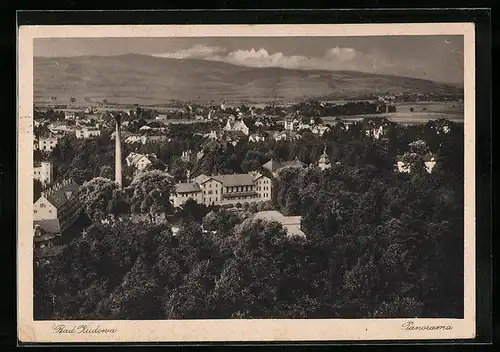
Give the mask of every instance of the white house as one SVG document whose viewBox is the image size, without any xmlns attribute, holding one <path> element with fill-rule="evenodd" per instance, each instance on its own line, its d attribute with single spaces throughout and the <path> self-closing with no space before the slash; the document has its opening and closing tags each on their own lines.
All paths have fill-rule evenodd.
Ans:
<svg viewBox="0 0 500 352">
<path fill-rule="evenodd" d="M 49 136 L 51 137 L 43 137 L 39 138 L 38 143 L 38 149 L 42 151 L 46 151 L 49 152 L 53 150 L 56 146 L 58 142 L 58 138 L 54 136 Z"/>
<path fill-rule="evenodd" d="M 38 180 L 44 185 L 52 183 L 53 179 L 53 166 L 52 162 L 48 161 L 43 161 L 39 163 L 35 163 L 33 167 L 33 178 Z"/>
<path fill-rule="evenodd" d="M 261 142 L 265 141 L 266 137 L 264 134 L 251 134 L 249 137 L 248 141 L 252 143 Z"/>
<path fill-rule="evenodd" d="M 81 127 L 83 128 L 79 128 L 75 129 L 75 134 L 77 139 L 87 139 L 93 137 L 102 135 L 101 134 L 101 132 L 99 128 L 93 127 Z"/>
<path fill-rule="evenodd" d="M 148 155 L 132 152 L 126 157 L 126 160 L 127 166 L 131 166 L 135 167 L 138 171 L 142 171 L 146 169 L 156 158 L 156 155 L 152 154 L 146 154 Z"/>
</svg>

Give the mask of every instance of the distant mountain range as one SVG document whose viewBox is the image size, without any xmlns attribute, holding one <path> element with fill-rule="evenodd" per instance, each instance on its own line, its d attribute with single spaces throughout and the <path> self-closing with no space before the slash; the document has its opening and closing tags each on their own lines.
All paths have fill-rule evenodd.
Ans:
<svg viewBox="0 0 500 352">
<path fill-rule="evenodd" d="M 163 104 L 173 100 L 209 102 L 207 101 L 247 102 L 262 103 L 270 101 L 291 101 L 308 98 L 328 96 L 332 99 L 355 98 L 363 94 L 409 92 L 456 94 L 463 92 L 463 87 L 414 78 L 346 71 L 298 70 L 275 68 L 253 68 L 212 61 L 191 59 L 169 59 L 137 54 L 128 54 L 116 56 L 87 56 L 56 58 L 34 57 L 34 103 L 53 102 L 50 97 L 57 97 L 57 103 L 64 104 L 74 97 L 77 103 L 106 100 L 111 103 L 132 104 Z"/>
</svg>

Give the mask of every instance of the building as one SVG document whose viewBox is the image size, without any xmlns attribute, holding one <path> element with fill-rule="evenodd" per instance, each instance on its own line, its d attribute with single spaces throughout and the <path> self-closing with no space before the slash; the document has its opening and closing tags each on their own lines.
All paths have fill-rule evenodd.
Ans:
<svg viewBox="0 0 500 352">
<path fill-rule="evenodd" d="M 294 131 L 284 130 L 286 131 L 278 132 L 274 133 L 273 138 L 277 141 L 283 140 L 286 141 L 298 140 L 302 138 L 302 136 L 298 133 Z"/>
<path fill-rule="evenodd" d="M 76 138 L 79 139 L 87 139 L 96 136 L 100 136 L 101 132 L 99 128 L 95 127 L 81 127 L 83 128 L 79 128 L 75 129 Z"/>
<path fill-rule="evenodd" d="M 277 177 L 282 170 L 289 168 L 304 168 L 305 166 L 306 165 L 297 159 L 296 159 L 292 161 L 285 161 L 281 162 L 275 161 L 272 158 L 271 160 L 262 165 L 262 167 L 266 169 L 272 173 L 274 177 Z"/>
<path fill-rule="evenodd" d="M 331 167 L 331 163 L 329 158 L 326 152 L 326 146 L 318 162 L 318 166 L 322 171 Z"/>
<path fill-rule="evenodd" d="M 35 163 L 33 167 L 33 179 L 39 180 L 43 185 L 47 185 L 53 182 L 53 166 L 52 162 L 48 161 L 43 161 L 39 163 Z"/>
<path fill-rule="evenodd" d="M 40 198 L 33 204 L 33 213 L 34 225 L 38 225 L 44 231 L 50 233 L 62 233 L 74 223 L 80 214 L 81 210 L 81 205 L 78 196 L 79 185 L 75 182 L 71 180 L 66 180 L 56 184 L 46 191 L 43 191 Z"/>
<path fill-rule="evenodd" d="M 265 141 L 266 139 L 266 138 L 265 134 L 259 133 L 254 133 L 249 136 L 248 141 L 252 143 L 261 142 Z"/>
<path fill-rule="evenodd" d="M 58 138 L 54 136 L 50 136 L 48 137 L 40 137 L 38 141 L 38 149 L 42 151 L 49 152 L 51 152 L 56 146 L 58 142 Z"/>
<path fill-rule="evenodd" d="M 435 167 L 437 162 L 437 158 L 431 153 L 426 153 L 425 155 L 421 155 L 411 152 L 413 153 L 406 153 L 397 157 L 395 165 L 395 170 L 402 173 L 410 173 L 414 164 L 420 159 L 424 162 L 425 169 L 428 173 L 432 173 Z"/>
<path fill-rule="evenodd" d="M 130 144 L 136 143 L 147 144 L 160 143 L 168 141 L 171 141 L 165 136 L 153 135 L 149 136 L 145 135 L 139 135 L 133 134 L 135 135 L 130 135 L 125 138 L 125 143 Z"/>
<path fill-rule="evenodd" d="M 265 211 L 257 212 L 253 217 L 257 219 L 261 219 L 273 222 L 277 222 L 281 224 L 288 234 L 292 236 L 298 236 L 305 237 L 305 233 L 301 230 L 301 216 L 285 216 L 279 212 L 275 210 Z"/>
<path fill-rule="evenodd" d="M 63 247 L 60 243 L 60 233 L 49 233 L 45 231 L 38 225 L 34 225 L 33 230 L 34 234 L 33 237 L 33 241 L 34 257 L 38 259 L 43 258 L 54 256 L 60 254 L 62 251 Z"/>
<path fill-rule="evenodd" d="M 155 154 L 143 154 L 132 152 L 126 157 L 126 162 L 129 167 L 131 166 L 135 168 L 139 171 L 143 171 L 149 166 L 157 159 Z"/>
<path fill-rule="evenodd" d="M 65 114 L 65 119 L 68 120 L 75 120 L 77 116 L 75 112 L 70 111 L 66 111 Z"/>
<path fill-rule="evenodd" d="M 180 206 L 190 198 L 201 204 L 210 205 L 221 205 L 267 201 L 271 199 L 271 192 L 272 184 L 271 179 L 259 173 L 249 173 L 247 174 L 232 174 L 211 176 L 203 175 L 199 175 L 190 182 L 186 183 L 179 183 L 175 185 L 175 191 L 171 198 L 172 203 L 176 207 Z"/>
<path fill-rule="evenodd" d="M 248 136 L 249 134 L 249 129 L 246 125 L 243 120 L 235 120 L 231 118 L 227 120 L 227 122 L 223 129 L 225 131 L 239 131 L 243 133 L 244 135 Z"/>
<path fill-rule="evenodd" d="M 325 132 L 331 131 L 329 130 L 331 129 L 327 126 L 321 125 L 315 125 L 312 129 L 312 133 L 317 134 L 321 136 L 323 136 Z"/>
</svg>

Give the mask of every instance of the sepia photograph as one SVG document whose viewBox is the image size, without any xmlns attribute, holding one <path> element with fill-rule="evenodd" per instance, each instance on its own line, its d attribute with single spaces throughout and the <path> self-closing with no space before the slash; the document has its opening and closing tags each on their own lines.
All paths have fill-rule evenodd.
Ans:
<svg viewBox="0 0 500 352">
<path fill-rule="evenodd" d="M 24 232 L 19 234 L 20 260 L 26 272 L 23 307 L 32 321 L 23 332 L 30 339 L 40 338 L 33 324 L 45 324 L 45 338 L 116 339 L 121 321 L 139 324 L 150 340 L 161 341 L 161 323 L 210 323 L 216 330 L 227 325 L 244 332 L 243 323 L 267 321 L 285 330 L 272 339 L 288 339 L 289 321 L 314 336 L 315 325 L 322 321 L 350 324 L 365 321 L 374 324 L 394 321 L 393 332 L 411 337 L 474 337 L 474 231 L 473 199 L 467 196 L 466 180 L 473 181 L 474 161 L 464 156 L 474 142 L 474 96 L 468 98 L 466 52 L 471 36 L 460 25 L 437 32 L 406 30 L 384 31 L 333 25 L 331 33 L 287 30 L 244 28 L 240 32 L 182 26 L 175 30 L 141 31 L 84 31 L 69 25 L 67 31 L 33 27 L 24 53 L 20 43 L 20 74 L 31 77 L 20 82 L 20 110 L 19 135 L 25 167 Z M 331 327 L 315 340 L 334 338 Z M 198 339 L 211 340 L 198 326 Z M 457 326 L 461 321 L 468 327 L 464 333 Z"/>
</svg>

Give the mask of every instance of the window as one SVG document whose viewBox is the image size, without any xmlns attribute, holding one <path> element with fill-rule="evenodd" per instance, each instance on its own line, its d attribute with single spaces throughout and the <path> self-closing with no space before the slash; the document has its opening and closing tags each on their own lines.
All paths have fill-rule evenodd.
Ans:
<svg viewBox="0 0 500 352">
<path fill-rule="evenodd" d="M 44 202 L 43 204 L 42 202 L 40 205 L 41 208 L 44 208 L 45 206 Z"/>
<path fill-rule="evenodd" d="M 34 213 L 37 213 L 37 210 L 34 210 Z"/>
</svg>

